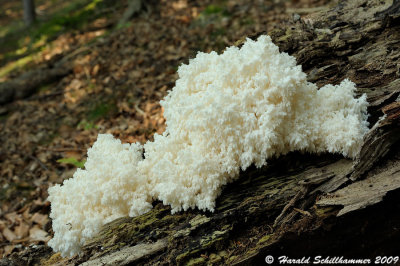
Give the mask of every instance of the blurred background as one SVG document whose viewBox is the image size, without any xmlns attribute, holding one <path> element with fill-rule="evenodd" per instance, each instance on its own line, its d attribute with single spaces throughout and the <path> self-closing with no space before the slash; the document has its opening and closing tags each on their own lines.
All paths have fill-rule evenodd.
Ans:
<svg viewBox="0 0 400 266">
<path fill-rule="evenodd" d="M 110 133 L 128 143 L 151 140 L 155 133 L 162 133 L 165 127 L 161 108 L 158 103 L 173 87 L 176 80 L 178 66 L 196 56 L 197 51 L 209 52 L 213 50 L 222 52 L 225 47 L 240 43 L 245 37 L 272 30 L 294 20 L 304 19 L 311 13 L 332 7 L 338 1 L 320 0 L 271 0 L 267 1 L 223 0 L 178 0 L 123 0 L 119 1 L 103 0 L 28 0 L 12 1 L 0 0 L 0 258 L 19 251 L 32 244 L 45 244 L 51 237 L 50 205 L 46 200 L 48 187 L 70 178 L 78 167 L 84 167 L 86 152 L 96 139 L 98 133 Z"/>
</svg>

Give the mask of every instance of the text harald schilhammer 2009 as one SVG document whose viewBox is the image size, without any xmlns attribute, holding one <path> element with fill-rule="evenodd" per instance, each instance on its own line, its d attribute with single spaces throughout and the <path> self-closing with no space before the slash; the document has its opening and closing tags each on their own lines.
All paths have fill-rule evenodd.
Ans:
<svg viewBox="0 0 400 266">
<path fill-rule="evenodd" d="M 399 256 L 377 256 L 373 259 L 369 258 L 346 258 L 343 256 L 331 256 L 333 257 L 328 256 L 324 257 L 324 256 L 307 257 L 305 256 L 301 258 L 291 258 L 287 256 L 281 256 L 277 257 L 277 261 L 273 256 L 269 255 L 264 259 L 267 264 L 277 263 L 282 264 L 303 264 L 301 265 L 308 264 L 373 264 L 396 264 L 399 260 Z"/>
</svg>

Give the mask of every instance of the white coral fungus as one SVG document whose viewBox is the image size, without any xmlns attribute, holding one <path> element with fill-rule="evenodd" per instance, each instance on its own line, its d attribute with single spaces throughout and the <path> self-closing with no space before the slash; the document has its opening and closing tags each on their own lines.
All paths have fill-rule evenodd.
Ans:
<svg viewBox="0 0 400 266">
<path fill-rule="evenodd" d="M 222 186 L 237 178 L 240 170 L 254 164 L 258 167 L 265 165 L 268 158 L 297 150 L 316 153 L 323 152 L 341 153 L 345 156 L 354 157 L 360 149 L 363 137 L 367 131 L 367 103 L 365 95 L 355 99 L 355 85 L 347 79 L 337 86 L 327 85 L 318 90 L 315 84 L 307 82 L 306 75 L 296 63 L 295 58 L 279 51 L 268 36 L 260 36 L 257 41 L 248 40 L 241 48 L 230 47 L 222 54 L 212 53 L 200 53 L 186 65 L 179 66 L 179 77 L 174 88 L 162 102 L 167 125 L 166 131 L 161 135 L 156 135 L 153 142 L 148 142 L 142 147 L 138 144 L 123 144 L 109 135 L 100 135 L 88 154 L 85 170 L 77 170 L 72 179 L 65 180 L 62 186 L 57 185 L 49 189 L 49 199 L 52 205 L 51 217 L 55 234 L 49 245 L 64 256 L 70 256 L 77 253 L 86 240 L 94 236 L 102 225 L 118 217 L 140 215 L 152 209 L 152 201 L 158 199 L 171 206 L 173 212 L 197 207 L 202 210 L 214 210 L 216 197 L 220 194 Z M 143 147 L 145 158 L 141 158 Z"/>
</svg>

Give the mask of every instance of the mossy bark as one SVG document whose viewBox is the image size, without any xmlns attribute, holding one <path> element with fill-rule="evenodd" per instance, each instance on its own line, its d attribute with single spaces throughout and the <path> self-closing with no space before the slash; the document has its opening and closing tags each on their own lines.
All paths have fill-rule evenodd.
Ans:
<svg viewBox="0 0 400 266">
<path fill-rule="evenodd" d="M 311 81 L 321 86 L 330 83 L 338 83 L 347 77 L 357 84 L 359 94 L 367 93 L 369 104 L 369 121 L 373 127 L 365 139 L 365 143 L 358 158 L 354 161 L 330 154 L 312 155 L 295 152 L 269 161 L 269 165 L 261 169 L 252 168 L 242 173 L 240 179 L 224 188 L 214 213 L 191 210 L 171 215 L 169 207 L 157 202 L 149 213 L 133 218 L 122 218 L 107 224 L 97 236 L 86 244 L 81 255 L 65 260 L 54 254 L 47 262 L 63 264 L 108 265 L 140 264 L 173 265 L 237 264 L 250 265 L 263 264 L 266 255 L 295 257 L 312 256 L 337 256 L 369 258 L 373 260 L 376 255 L 400 255 L 400 188 L 400 131 L 400 1 L 356 1 L 339 2 L 337 7 L 289 23 L 283 28 L 269 33 L 280 49 L 296 57 Z M 47 258 L 52 254 L 46 253 Z"/>
</svg>

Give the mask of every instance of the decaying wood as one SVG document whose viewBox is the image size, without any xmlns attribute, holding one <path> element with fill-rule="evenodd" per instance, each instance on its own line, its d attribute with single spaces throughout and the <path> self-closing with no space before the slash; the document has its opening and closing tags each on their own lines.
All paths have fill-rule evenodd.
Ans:
<svg viewBox="0 0 400 266">
<path fill-rule="evenodd" d="M 387 166 L 388 169 L 383 171 L 378 174 L 374 174 L 364 180 L 352 184 L 331 194 L 326 195 L 321 199 L 317 201 L 317 205 L 324 206 L 340 205 L 345 206 L 339 211 L 338 216 L 343 215 L 349 212 L 360 209 L 379 202 L 382 201 L 383 197 L 390 191 L 400 188 L 400 163 L 396 163 L 393 165 Z"/>
<path fill-rule="evenodd" d="M 172 215 L 169 207 L 157 202 L 149 213 L 133 218 L 120 218 L 106 225 L 99 234 L 85 245 L 82 253 L 72 258 L 62 258 L 57 254 L 52 255 L 48 252 L 35 262 L 63 265 L 76 265 L 82 263 L 86 265 L 142 264 L 169 265 L 239 264 L 246 265 L 264 264 L 265 255 L 307 256 L 318 255 L 372 258 L 376 255 L 391 255 L 400 254 L 400 166 L 399 132 L 400 118 L 399 106 L 400 72 L 400 1 L 341 1 L 337 6 L 310 16 L 297 19 L 285 27 L 269 33 L 280 49 L 294 55 L 309 75 L 309 80 L 321 86 L 330 83 L 338 83 L 346 77 L 357 83 L 358 94 L 366 93 L 368 97 L 371 129 L 366 138 L 360 154 L 354 162 L 332 154 L 309 155 L 297 152 L 270 160 L 268 165 L 261 169 L 252 168 L 242 173 L 240 179 L 224 188 L 214 213 L 191 210 Z M 18 263 L 16 254 L 7 259 L 7 263 Z"/>
<path fill-rule="evenodd" d="M 59 66 L 50 68 L 48 67 L 41 67 L 41 68 L 29 71 L 14 79 L 6 82 L 0 83 L 0 104 L 4 104 L 12 101 L 17 99 L 21 99 L 31 95 L 39 88 L 44 85 L 49 84 L 58 80 L 62 77 L 66 75 L 72 71 L 72 65 L 64 64 Z"/>
<path fill-rule="evenodd" d="M 377 122 L 366 136 L 362 150 L 356 159 L 351 177 L 353 181 L 357 179 L 373 167 L 375 163 L 382 159 L 388 152 L 392 145 L 400 140 L 400 103 L 396 101 L 382 108 L 383 113 L 385 114 L 381 120 Z"/>
</svg>

